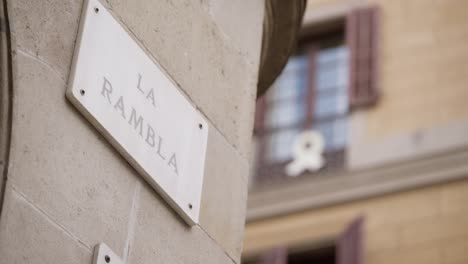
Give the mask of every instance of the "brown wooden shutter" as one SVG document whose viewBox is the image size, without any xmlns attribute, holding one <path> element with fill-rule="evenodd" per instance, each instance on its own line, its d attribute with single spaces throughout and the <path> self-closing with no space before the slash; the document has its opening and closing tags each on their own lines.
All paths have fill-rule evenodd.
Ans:
<svg viewBox="0 0 468 264">
<path fill-rule="evenodd" d="M 266 252 L 259 257 L 259 259 L 258 264 L 287 264 L 288 260 L 288 251 L 286 247 L 277 247 Z"/>
<path fill-rule="evenodd" d="M 371 105 L 377 101 L 378 95 L 378 82 L 377 84 L 378 63 L 379 17 L 379 9 L 376 7 L 367 7 L 353 10 L 349 14 L 346 23 L 346 40 L 349 52 L 349 90 L 350 106 L 353 107 Z"/>
<path fill-rule="evenodd" d="M 344 231 L 341 236 L 338 240 L 337 245 L 337 249 L 336 264 L 363 264 L 363 229 L 364 217 L 359 217 L 350 224 Z"/>
<path fill-rule="evenodd" d="M 316 58 L 318 47 L 314 45 L 310 45 L 312 46 L 307 47 L 307 62 L 306 85 L 306 109 L 307 107 L 306 114 L 306 118 L 302 128 L 306 129 L 310 129 L 313 122 L 314 116 L 314 98 L 316 75 L 317 66 L 316 63 Z"/>
</svg>

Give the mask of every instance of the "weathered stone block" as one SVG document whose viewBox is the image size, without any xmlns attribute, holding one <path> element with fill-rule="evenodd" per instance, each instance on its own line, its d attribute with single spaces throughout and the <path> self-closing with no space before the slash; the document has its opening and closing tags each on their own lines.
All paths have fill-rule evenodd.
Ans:
<svg viewBox="0 0 468 264">
<path fill-rule="evenodd" d="M 63 80 L 67 79 L 72 59 L 75 41 L 78 30 L 80 16 L 82 4 L 82 0 L 58 0 L 42 1 L 16 0 L 14 1 L 8 1 L 12 34 L 18 48 L 34 56 L 39 58 L 49 65 Z"/>
<path fill-rule="evenodd" d="M 205 167 L 205 174 L 202 199 L 201 218 L 201 227 L 236 261 L 240 264 L 240 258 L 242 247 L 247 198 L 247 177 L 249 169 L 249 165 L 219 133 L 213 128 L 211 128 L 209 137 L 206 162 Z"/>
<path fill-rule="evenodd" d="M 192 69 L 191 88 L 187 91 L 193 100 L 202 110 L 233 146 L 247 159 L 250 155 L 251 141 L 256 93 L 257 69 L 250 64 L 230 45 L 225 43 L 218 28 L 208 19 L 201 18 L 196 23 L 193 30 L 192 63 Z"/>
<path fill-rule="evenodd" d="M 30 246 L 32 250 L 25 253 L 35 263 L 75 263 L 69 257 L 77 255 L 76 263 L 89 263 L 90 249 L 98 243 L 103 242 L 132 263 L 239 263 L 247 194 L 247 177 L 258 69 L 252 56 L 256 47 L 239 42 L 242 38 L 232 15 L 223 20 L 225 7 L 211 1 L 174 0 L 170 1 L 122 0 L 106 0 L 105 3 L 122 23 L 159 62 L 190 99 L 205 115 L 211 123 L 208 147 L 200 226 L 189 228 L 155 192 L 141 178 L 100 134 L 64 97 L 79 21 L 82 1 L 61 1 L 31 2 L 21 0 L 9 2 L 10 14 L 14 40 L 14 102 L 9 181 L 16 191 L 14 200 L 25 204 L 2 220 L 0 244 L 11 243 L 6 248 Z M 19 233 L 17 240 L 11 232 L 21 228 L 10 220 L 17 218 L 28 233 Z M 249 31 L 247 42 L 260 44 L 262 36 Z M 12 249 L 6 264 L 17 262 L 21 253 Z M 236 10 L 258 7 L 256 1 L 245 7 L 235 4 Z M 255 10 L 249 10 L 248 19 L 260 20 Z M 43 245 L 28 245 L 34 241 L 41 244 L 39 239 L 53 237 Z M 55 247 L 65 252 L 46 255 Z M 255 30 L 261 28 L 260 23 L 255 22 Z M 209 13 L 213 7 L 213 18 Z M 245 21 L 245 27 L 252 23 Z"/>
<path fill-rule="evenodd" d="M 14 59 L 17 70 L 14 77 L 15 92 L 9 178 L 17 188 L 29 198 L 35 205 L 43 210 L 87 245 L 92 246 L 102 241 L 118 252 L 123 250 L 127 233 L 128 217 L 130 210 L 137 174 L 128 164 L 81 115 L 64 98 L 65 83 L 53 73 L 51 69 L 42 62 L 20 51 Z"/>
<path fill-rule="evenodd" d="M 6 198 L 4 201 L 3 215 L 0 225 L 0 264 L 27 263 L 65 263 L 74 264 L 91 263 L 91 258 L 92 254 L 91 249 L 80 244 L 80 242 L 71 237 L 55 223 L 50 220 L 45 214 L 36 208 L 23 197 L 12 189 L 10 184 L 6 191 Z"/>
<path fill-rule="evenodd" d="M 128 262 L 133 264 L 156 263 L 160 263 L 183 264 L 188 263 L 199 264 L 232 264 L 233 262 L 215 242 L 201 229 L 197 225 L 191 228 L 186 225 L 165 203 L 148 184 L 144 183 L 139 198 L 139 202 L 133 234 L 130 244 L 130 252 Z"/>
<path fill-rule="evenodd" d="M 210 13 L 218 26 L 227 36 L 246 58 L 254 65 L 258 65 L 259 63 L 261 48 L 261 38 L 263 30 L 264 8 L 265 5 L 264 0 L 246 0 L 242 1 L 222 0 L 212 0 L 210 3 Z M 242 18 L 238 17 L 241 13 Z"/>
</svg>

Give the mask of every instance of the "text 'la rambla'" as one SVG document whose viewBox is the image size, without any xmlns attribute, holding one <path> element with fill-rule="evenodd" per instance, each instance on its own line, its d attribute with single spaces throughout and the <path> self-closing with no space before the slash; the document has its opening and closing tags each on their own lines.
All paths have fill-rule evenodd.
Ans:
<svg viewBox="0 0 468 264">
<path fill-rule="evenodd" d="M 144 130 L 144 117 L 137 114 L 137 112 L 133 106 L 131 106 L 131 111 L 125 107 L 124 97 L 122 96 L 113 95 L 113 87 L 110 81 L 104 76 L 102 86 L 101 95 L 105 98 L 107 98 L 108 103 L 118 112 L 128 125 L 133 127 L 138 133 L 142 140 L 144 140 L 148 146 L 155 149 L 157 156 L 164 162 L 178 175 L 177 160 L 175 152 L 170 155 L 169 160 L 163 153 L 163 138 L 156 134 L 152 126 L 146 121 L 146 130 Z M 153 88 L 146 92 L 142 89 L 141 84 L 142 75 L 138 74 L 138 81 L 136 87 L 139 93 L 155 107 L 155 101 Z"/>
</svg>

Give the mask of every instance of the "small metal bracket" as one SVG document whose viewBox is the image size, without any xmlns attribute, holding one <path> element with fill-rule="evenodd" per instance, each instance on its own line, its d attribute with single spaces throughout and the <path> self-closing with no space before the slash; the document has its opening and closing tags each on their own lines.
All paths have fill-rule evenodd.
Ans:
<svg viewBox="0 0 468 264">
<path fill-rule="evenodd" d="M 106 244 L 102 243 L 99 244 L 94 247 L 94 251 L 93 264 L 123 264 L 123 262 Z"/>
</svg>

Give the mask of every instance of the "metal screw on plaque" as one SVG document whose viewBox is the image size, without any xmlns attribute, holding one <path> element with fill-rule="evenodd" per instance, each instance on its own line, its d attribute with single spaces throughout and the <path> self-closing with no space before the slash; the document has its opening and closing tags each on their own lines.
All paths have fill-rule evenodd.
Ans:
<svg viewBox="0 0 468 264">
<path fill-rule="evenodd" d="M 199 127 L 201 130 L 203 127 L 203 126 L 200 122 Z"/>
<path fill-rule="evenodd" d="M 111 260 L 109 256 L 107 255 L 106 254 L 104 258 L 106 262 L 106 263 L 110 263 L 110 259 Z"/>
<path fill-rule="evenodd" d="M 81 89 L 80 92 L 80 93 L 83 97 L 85 94 L 85 90 Z"/>
<path fill-rule="evenodd" d="M 99 8 L 95 7 L 94 9 L 95 13 L 98 13 L 99 12 Z"/>
<path fill-rule="evenodd" d="M 192 209 L 193 207 L 191 203 L 188 204 L 189 209 Z"/>
</svg>

